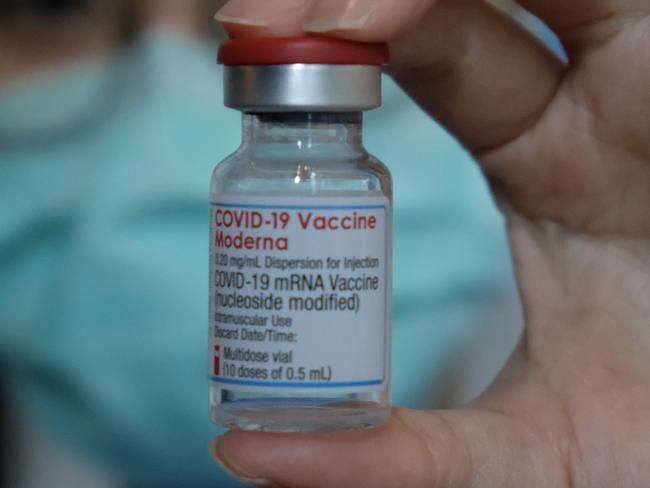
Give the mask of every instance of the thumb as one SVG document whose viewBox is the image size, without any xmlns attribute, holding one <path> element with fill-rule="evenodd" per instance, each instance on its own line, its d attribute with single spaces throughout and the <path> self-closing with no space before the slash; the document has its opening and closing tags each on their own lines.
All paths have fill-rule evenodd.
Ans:
<svg viewBox="0 0 650 488">
<path fill-rule="evenodd" d="M 243 481 L 260 486 L 311 487 L 437 487 L 466 487 L 471 474 L 468 446 L 454 426 L 468 413 L 457 414 L 432 413 L 395 409 L 389 421 L 380 428 L 369 430 L 328 433 L 289 434 L 231 431 L 216 440 L 211 446 L 212 455 L 231 473 Z"/>
</svg>

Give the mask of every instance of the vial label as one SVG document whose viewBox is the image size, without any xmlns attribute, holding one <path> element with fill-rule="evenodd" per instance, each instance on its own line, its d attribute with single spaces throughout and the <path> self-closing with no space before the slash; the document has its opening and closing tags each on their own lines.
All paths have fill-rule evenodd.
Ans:
<svg viewBox="0 0 650 488">
<path fill-rule="evenodd" d="M 226 388 L 248 391 L 290 394 L 309 390 L 336 393 L 381 390 L 385 385 L 387 368 L 390 301 L 391 210 L 388 198 L 381 196 L 359 197 L 300 198 L 258 197 L 219 198 L 212 203 L 210 257 L 210 380 Z"/>
</svg>

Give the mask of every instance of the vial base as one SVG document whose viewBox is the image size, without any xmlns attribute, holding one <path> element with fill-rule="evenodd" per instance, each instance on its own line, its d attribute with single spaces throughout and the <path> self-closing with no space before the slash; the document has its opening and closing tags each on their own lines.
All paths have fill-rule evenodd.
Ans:
<svg viewBox="0 0 650 488">
<path fill-rule="evenodd" d="M 268 394 L 244 392 L 210 385 L 210 416 L 213 422 L 225 428 L 255 431 L 291 432 L 340 431 L 345 430 L 366 429 L 378 426 L 388 420 L 390 409 L 385 392 L 366 392 L 354 393 L 337 396 L 302 396 L 298 395 L 273 397 Z"/>
</svg>

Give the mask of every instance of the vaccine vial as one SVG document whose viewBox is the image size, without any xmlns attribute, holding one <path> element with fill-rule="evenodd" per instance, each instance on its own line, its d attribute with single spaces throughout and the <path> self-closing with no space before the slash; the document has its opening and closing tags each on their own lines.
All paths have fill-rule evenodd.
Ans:
<svg viewBox="0 0 650 488">
<path fill-rule="evenodd" d="M 384 422 L 389 414 L 392 236 L 392 185 L 389 170 L 365 150 L 362 141 L 362 112 L 381 105 L 381 65 L 389 62 L 386 45 L 356 43 L 317 37 L 268 39 L 234 39 L 222 44 L 218 58 L 225 67 L 225 105 L 243 112 L 243 141 L 237 150 L 215 168 L 211 183 L 209 318 L 209 408 L 212 421 L 227 428 L 288 432 L 341 430 L 374 427 Z"/>
</svg>

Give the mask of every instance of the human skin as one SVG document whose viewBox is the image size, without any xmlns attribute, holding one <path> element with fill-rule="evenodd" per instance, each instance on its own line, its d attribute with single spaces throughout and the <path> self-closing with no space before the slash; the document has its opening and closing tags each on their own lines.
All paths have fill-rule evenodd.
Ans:
<svg viewBox="0 0 650 488">
<path fill-rule="evenodd" d="M 463 409 L 443 411 L 393 410 L 391 420 L 381 428 L 352 432 L 289 434 L 230 431 L 215 441 L 210 450 L 234 475 L 259 485 L 295 487 L 441 487 L 450 488 L 647 487 L 650 479 L 650 2 L 643 0 L 520 0 L 520 4 L 542 18 L 562 39 L 570 61 L 564 65 L 509 18 L 478 0 L 264 0 L 232 0 L 218 15 L 232 36 L 292 35 L 310 31 L 353 40 L 390 42 L 393 60 L 388 71 L 412 98 L 446 127 L 475 155 L 508 222 L 508 232 L 525 319 L 525 332 L 515 353 L 488 391 Z"/>
</svg>

